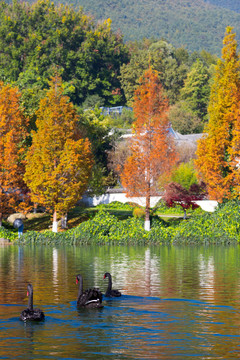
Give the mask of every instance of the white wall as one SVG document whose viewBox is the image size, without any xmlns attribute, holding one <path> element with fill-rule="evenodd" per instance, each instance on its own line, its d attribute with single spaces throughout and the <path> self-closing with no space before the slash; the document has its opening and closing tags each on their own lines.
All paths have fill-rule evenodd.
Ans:
<svg viewBox="0 0 240 360">
<path fill-rule="evenodd" d="M 140 206 L 144 206 L 146 205 L 146 201 L 145 197 L 126 197 L 126 193 L 107 193 L 100 196 L 88 197 L 84 196 L 82 200 L 89 206 L 95 206 L 101 204 L 108 204 L 114 201 L 118 201 L 124 203 L 129 202 L 133 202 L 139 204 Z M 150 207 L 154 207 L 161 198 L 161 196 L 152 196 L 150 200 Z"/>
<path fill-rule="evenodd" d="M 213 212 L 214 212 L 218 204 L 218 202 L 213 200 L 198 200 L 200 201 L 196 201 L 196 202 L 204 211 Z"/>
<path fill-rule="evenodd" d="M 100 204 L 108 204 L 114 201 L 118 201 L 123 203 L 130 202 L 136 203 L 140 205 L 140 206 L 144 206 L 146 205 L 146 201 L 145 197 L 126 197 L 126 193 L 107 193 L 100 196 L 96 196 L 92 197 L 83 196 L 83 202 L 87 204 L 89 206 L 96 206 Z M 217 201 L 209 200 L 199 200 L 201 201 L 196 201 L 196 202 L 204 211 L 213 212 L 219 203 Z M 150 200 L 150 207 L 154 207 L 161 198 L 161 196 L 152 196 Z"/>
</svg>

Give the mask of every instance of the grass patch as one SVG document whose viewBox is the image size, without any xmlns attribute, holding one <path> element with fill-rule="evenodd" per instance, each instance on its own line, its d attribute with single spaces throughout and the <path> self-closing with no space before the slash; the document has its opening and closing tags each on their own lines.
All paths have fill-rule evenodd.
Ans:
<svg viewBox="0 0 240 360">
<path fill-rule="evenodd" d="M 72 229 L 76 227 L 85 221 L 93 219 L 98 212 L 102 210 L 114 216 L 119 220 L 126 220 L 133 217 L 133 212 L 134 206 L 131 204 L 123 204 L 116 202 L 106 205 L 100 205 L 96 207 L 88 208 L 81 206 L 77 206 L 70 210 L 68 214 L 68 229 Z M 29 213 L 25 216 L 27 217 L 24 221 L 24 232 L 29 231 L 34 231 L 43 232 L 51 230 L 52 224 L 52 218 L 51 214 L 47 213 Z M 175 224 L 179 223 L 182 219 L 184 213 L 170 213 L 169 208 L 166 214 L 158 214 L 159 218 L 170 224 Z M 12 226 L 13 225 L 4 220 L 3 225 L 5 228 L 14 232 L 18 231 Z M 61 229 L 59 225 L 59 231 L 66 231 Z"/>
</svg>

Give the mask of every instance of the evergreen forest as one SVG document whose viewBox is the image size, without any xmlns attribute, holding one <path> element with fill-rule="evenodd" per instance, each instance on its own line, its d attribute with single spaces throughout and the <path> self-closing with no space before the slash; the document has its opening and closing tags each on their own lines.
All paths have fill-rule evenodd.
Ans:
<svg viewBox="0 0 240 360">
<path fill-rule="evenodd" d="M 238 13 L 240 13 L 240 5 L 239 1 L 235 0 L 205 0 L 205 2 L 218 6 L 224 8 L 232 10 Z"/>
<path fill-rule="evenodd" d="M 113 29 L 122 33 L 126 41 L 133 40 L 140 40 L 144 38 L 157 38 L 164 39 L 171 43 L 177 47 L 183 46 L 190 51 L 200 51 L 203 49 L 219 56 L 221 55 L 221 46 L 226 26 L 233 26 L 240 35 L 240 8 L 239 1 L 235 0 L 164 0 L 149 0 L 140 2 L 136 0 L 129 1 L 125 0 L 119 1 L 113 0 L 109 1 L 101 0 L 73 0 L 73 6 L 82 6 L 85 12 L 94 16 L 96 20 L 102 20 L 110 17 L 113 22 Z M 239 34 L 236 38 L 239 40 Z"/>
</svg>

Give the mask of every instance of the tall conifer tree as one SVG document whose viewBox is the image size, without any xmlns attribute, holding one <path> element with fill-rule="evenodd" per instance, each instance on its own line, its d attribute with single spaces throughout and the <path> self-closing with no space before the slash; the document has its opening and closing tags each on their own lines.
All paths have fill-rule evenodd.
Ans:
<svg viewBox="0 0 240 360">
<path fill-rule="evenodd" d="M 23 181 L 24 169 L 24 156 L 27 133 L 28 120 L 24 116 L 20 106 L 20 94 L 17 88 L 5 85 L 0 81 L 0 154 L 1 152 L 0 161 L 0 227 L 2 224 L 2 216 L 18 210 L 23 210 L 25 203 L 26 187 Z"/>
<path fill-rule="evenodd" d="M 32 192 L 32 201 L 41 203 L 53 211 L 53 231 L 57 233 L 57 214 L 64 215 L 80 199 L 87 186 L 92 166 L 92 155 L 89 141 L 81 138 L 78 129 L 78 117 L 74 108 L 68 97 L 63 95 L 63 90 L 60 79 L 57 77 L 52 80 L 51 86 L 45 98 L 41 100 L 36 120 L 37 131 L 32 133 L 32 145 L 26 157 L 27 162 L 26 167 L 25 180 Z"/>
<path fill-rule="evenodd" d="M 232 143 L 235 132 L 234 128 L 235 126 L 240 97 L 240 65 L 239 56 L 237 52 L 237 43 L 231 27 L 227 27 L 225 37 L 223 41 L 222 59 L 217 63 L 214 81 L 211 89 L 209 109 L 209 122 L 205 129 L 205 134 L 198 144 L 196 165 L 198 169 L 199 175 L 204 180 L 207 185 L 210 198 L 221 201 L 225 198 L 229 198 L 232 196 L 233 180 L 233 167 L 231 163 Z"/>
<path fill-rule="evenodd" d="M 175 162 L 176 157 L 174 144 L 173 140 L 169 134 L 169 129 L 170 125 L 167 117 L 169 107 L 167 99 L 163 95 L 163 90 L 158 78 L 157 72 L 149 68 L 140 80 L 140 84 L 135 93 L 133 109 L 136 120 L 133 125 L 133 136 L 131 146 L 131 154 L 127 159 L 121 177 L 122 183 L 126 190 L 128 196 L 142 196 L 146 197 L 145 229 L 150 230 L 150 221 L 149 217 L 150 209 L 150 197 L 157 193 L 158 181 L 160 175 L 168 171 Z"/>
</svg>

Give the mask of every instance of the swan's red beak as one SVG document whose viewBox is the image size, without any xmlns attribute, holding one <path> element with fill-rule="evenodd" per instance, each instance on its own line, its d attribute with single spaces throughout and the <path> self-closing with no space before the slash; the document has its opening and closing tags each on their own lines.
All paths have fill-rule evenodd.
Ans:
<svg viewBox="0 0 240 360">
<path fill-rule="evenodd" d="M 107 278 L 106 277 L 104 273 L 104 278 L 103 279 Z"/>
<path fill-rule="evenodd" d="M 29 296 L 29 292 L 27 290 L 27 296 Z"/>
<path fill-rule="evenodd" d="M 78 284 L 78 279 L 76 277 L 76 284 Z"/>
</svg>

